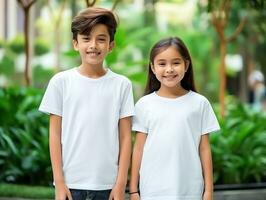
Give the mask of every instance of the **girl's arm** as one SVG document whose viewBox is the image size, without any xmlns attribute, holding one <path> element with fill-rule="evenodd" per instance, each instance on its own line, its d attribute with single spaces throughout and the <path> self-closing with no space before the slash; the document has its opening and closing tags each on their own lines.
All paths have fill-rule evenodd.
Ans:
<svg viewBox="0 0 266 200">
<path fill-rule="evenodd" d="M 211 149 L 209 141 L 209 134 L 205 134 L 201 136 L 201 139 L 199 149 L 200 157 L 203 170 L 204 183 L 205 187 L 204 188 L 203 200 L 212 200 L 213 198 L 213 173 L 212 160 Z"/>
<path fill-rule="evenodd" d="M 52 167 L 54 181 L 55 187 L 55 199 L 66 199 L 67 196 L 69 200 L 72 200 L 72 198 L 69 190 L 65 184 L 62 168 L 62 158 L 61 137 L 61 126 L 62 118 L 59 116 L 51 114 L 50 117 L 49 145 L 50 149 L 50 155 Z"/>
<path fill-rule="evenodd" d="M 110 195 L 110 199 L 124 200 L 125 189 L 127 182 L 128 168 L 129 168 L 131 152 L 131 127 L 132 121 L 131 117 L 126 117 L 119 120 L 119 154 L 118 169 L 118 173 L 116 182 L 114 186 Z"/>
<path fill-rule="evenodd" d="M 141 133 L 142 132 L 137 132 L 135 140 L 135 142 L 133 150 L 132 159 L 131 172 L 130 185 L 129 192 L 131 193 L 130 195 L 130 199 L 138 199 L 139 197 L 137 192 L 139 191 L 138 185 L 139 181 L 139 172 L 142 158 L 144 145 L 147 137 L 147 134 Z"/>
</svg>

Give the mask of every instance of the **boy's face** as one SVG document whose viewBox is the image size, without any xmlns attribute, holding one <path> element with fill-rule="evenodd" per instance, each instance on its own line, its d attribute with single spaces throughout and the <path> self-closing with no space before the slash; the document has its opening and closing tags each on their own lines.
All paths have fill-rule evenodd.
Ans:
<svg viewBox="0 0 266 200">
<path fill-rule="evenodd" d="M 89 35 L 82 35 L 78 34 L 77 36 L 77 40 L 73 40 L 73 45 L 75 49 L 75 50 L 79 51 L 82 60 L 82 64 L 95 66 L 98 67 L 102 67 L 103 62 L 105 57 L 112 49 L 114 45 L 114 41 L 110 42 L 110 37 L 106 26 L 102 24 L 97 24 L 91 31 Z"/>
</svg>

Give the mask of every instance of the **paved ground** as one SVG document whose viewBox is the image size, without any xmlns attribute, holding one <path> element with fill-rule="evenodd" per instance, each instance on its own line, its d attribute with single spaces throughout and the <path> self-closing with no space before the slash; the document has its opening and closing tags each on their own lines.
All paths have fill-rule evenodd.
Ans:
<svg viewBox="0 0 266 200">
<path fill-rule="evenodd" d="M 214 200 L 266 200 L 266 187 L 265 189 L 260 189 L 246 190 L 242 190 L 224 191 L 216 191 L 214 194 Z M 29 200 L 31 199 L 17 198 L 8 198 L 0 197 L 0 200 Z M 129 199 L 127 194 L 126 200 L 130 200 Z M 44 200 L 43 198 L 42 200 Z"/>
</svg>

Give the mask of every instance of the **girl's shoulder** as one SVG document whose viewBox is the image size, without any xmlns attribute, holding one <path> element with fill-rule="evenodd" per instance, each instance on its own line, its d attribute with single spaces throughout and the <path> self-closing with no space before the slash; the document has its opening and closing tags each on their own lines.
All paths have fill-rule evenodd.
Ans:
<svg viewBox="0 0 266 200">
<path fill-rule="evenodd" d="M 152 93 L 150 94 L 148 94 L 142 97 L 136 102 L 136 106 L 146 106 L 146 105 L 151 103 L 154 98 L 154 94 Z"/>
<path fill-rule="evenodd" d="M 203 95 L 199 93 L 193 91 L 189 92 L 191 93 L 191 96 L 190 96 L 192 100 L 199 102 L 209 102 L 209 100 Z"/>
</svg>

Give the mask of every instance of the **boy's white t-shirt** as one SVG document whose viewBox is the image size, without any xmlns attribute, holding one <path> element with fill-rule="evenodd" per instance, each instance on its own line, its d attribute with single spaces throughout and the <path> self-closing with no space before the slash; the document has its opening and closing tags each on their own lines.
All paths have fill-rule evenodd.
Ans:
<svg viewBox="0 0 266 200">
<path fill-rule="evenodd" d="M 201 200 L 204 186 L 201 163 L 199 155 L 199 145 L 202 134 L 203 135 L 220 129 L 217 119 L 208 100 L 203 96 L 190 90 L 188 93 L 180 97 L 174 99 L 161 97 L 154 92 L 141 98 L 135 105 L 135 115 L 133 118 L 133 130 L 138 132 L 147 133 L 147 137 L 144 147 L 140 171 L 140 188 L 141 200 L 182 200 L 186 199 L 193 200 Z"/>
<path fill-rule="evenodd" d="M 66 184 L 70 189 L 104 190 L 112 188 L 117 178 L 119 149 L 119 132 L 118 125 L 119 119 L 134 115 L 134 105 L 131 82 L 126 77 L 116 74 L 109 69 L 105 75 L 96 79 L 89 78 L 80 74 L 76 67 L 75 68 L 56 74 L 50 81 L 42 100 L 39 110 L 43 112 L 57 115 L 62 117 L 62 130 L 61 135 L 63 171 Z"/>
</svg>

